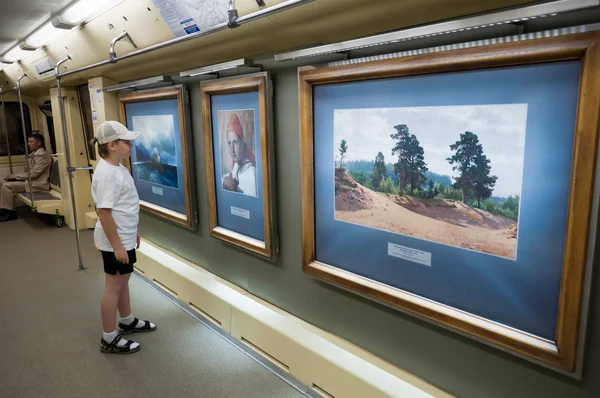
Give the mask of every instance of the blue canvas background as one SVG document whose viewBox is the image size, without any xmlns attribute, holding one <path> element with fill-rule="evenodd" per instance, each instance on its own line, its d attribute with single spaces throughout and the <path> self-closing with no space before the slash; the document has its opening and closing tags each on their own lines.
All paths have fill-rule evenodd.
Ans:
<svg viewBox="0 0 600 398">
<path fill-rule="evenodd" d="M 186 201 L 184 181 L 182 145 L 180 131 L 180 125 L 178 109 L 178 103 L 176 99 L 163 100 L 126 104 L 125 109 L 128 128 L 133 129 L 132 117 L 137 116 L 162 115 L 172 115 L 174 123 L 174 137 L 177 160 L 177 170 L 178 188 L 174 188 L 163 185 L 153 184 L 149 182 L 138 178 L 135 167 L 132 170 L 133 177 L 141 200 L 172 210 L 181 214 L 186 215 Z M 152 192 L 152 188 L 154 186 L 163 190 L 163 196 Z M 132 162 L 137 162 L 136 152 L 134 148 L 131 155 Z"/>
<path fill-rule="evenodd" d="M 555 339 L 573 143 L 580 70 L 579 61 L 539 65 L 327 85 L 314 87 L 315 229 L 316 260 L 419 295 L 468 312 L 551 340 Z M 517 261 L 335 220 L 334 215 L 334 142 L 333 115 L 335 109 L 494 104 L 528 103 L 528 109 L 517 252 Z M 388 242 L 432 253 L 431 267 L 387 255 Z"/>
<path fill-rule="evenodd" d="M 258 92 L 212 95 L 211 112 L 213 131 L 213 148 L 215 171 L 215 184 L 217 204 L 217 224 L 222 227 L 259 240 L 264 241 L 264 218 L 262 184 L 262 151 L 260 139 L 260 120 Z M 236 110 L 254 109 L 255 148 L 257 188 L 258 197 L 253 197 L 228 191 L 222 189 L 220 170 L 221 159 L 218 115 L 219 111 Z M 250 219 L 232 215 L 231 206 L 250 211 Z"/>
</svg>

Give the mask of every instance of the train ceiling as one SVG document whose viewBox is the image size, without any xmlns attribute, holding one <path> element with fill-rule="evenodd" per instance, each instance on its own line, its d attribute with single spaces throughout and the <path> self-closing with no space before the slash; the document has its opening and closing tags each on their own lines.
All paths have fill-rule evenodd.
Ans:
<svg viewBox="0 0 600 398">
<path fill-rule="evenodd" d="M 218 32 L 107 65 L 65 77 L 63 83 L 79 84 L 94 76 L 105 76 L 119 82 L 172 73 L 225 61 L 335 42 L 394 30 L 527 4 L 536 4 L 541 2 L 521 0 L 315 0 L 304 5 L 245 24 L 237 28 Z M 8 80 L 11 86 L 15 86 L 17 78 L 24 73 L 28 75 L 21 84 L 25 93 L 32 95 L 47 95 L 49 88 L 55 86 L 55 78 L 37 73 L 35 65 L 45 61 L 55 63 L 68 55 L 73 59 L 65 63 L 63 72 L 108 60 L 110 41 L 123 31 L 127 31 L 139 49 L 173 39 L 174 35 L 156 7 L 157 0 L 112 0 L 118 3 L 81 26 L 74 27 L 59 39 L 29 54 L 26 58 L 4 67 L 0 74 L 0 81 Z M 73 6 L 72 0 L 1 0 L 0 29 L 0 55 L 65 10 Z M 240 17 L 285 2 L 282 0 L 265 0 L 262 7 L 254 0 L 237 0 L 235 4 Z M 136 50 L 128 43 L 122 41 L 115 46 L 119 56 Z"/>
</svg>

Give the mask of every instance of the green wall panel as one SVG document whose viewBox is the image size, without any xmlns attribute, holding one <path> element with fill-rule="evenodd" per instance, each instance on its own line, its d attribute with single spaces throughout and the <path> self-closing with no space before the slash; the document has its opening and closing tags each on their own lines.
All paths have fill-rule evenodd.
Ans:
<svg viewBox="0 0 600 398">
<path fill-rule="evenodd" d="M 600 396 L 600 317 L 594 315 L 600 307 L 599 299 L 600 275 L 594 277 L 590 316 L 583 381 L 577 381 L 472 340 L 358 296 L 315 280 L 302 272 L 301 257 L 301 203 L 297 74 L 295 68 L 273 72 L 274 94 L 274 118 L 276 158 L 276 189 L 280 251 L 278 261 L 272 263 L 258 258 L 210 237 L 208 233 L 208 222 L 203 133 L 199 84 L 190 84 L 192 122 L 200 219 L 198 230 L 194 233 L 146 214 L 141 215 L 140 231 L 143 236 L 289 312 L 311 323 L 338 335 L 411 372 L 447 391 L 460 397 L 489 398 L 509 397 L 514 398 L 583 398 Z"/>
</svg>

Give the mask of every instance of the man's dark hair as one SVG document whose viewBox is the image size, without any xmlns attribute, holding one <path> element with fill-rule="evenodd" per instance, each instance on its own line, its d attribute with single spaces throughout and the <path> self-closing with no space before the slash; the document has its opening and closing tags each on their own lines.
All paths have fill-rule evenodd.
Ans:
<svg viewBox="0 0 600 398">
<path fill-rule="evenodd" d="M 44 136 L 40 134 L 36 133 L 32 134 L 30 134 L 28 138 L 33 138 L 37 141 L 43 146 L 41 147 L 45 147 L 45 143 Z"/>
</svg>

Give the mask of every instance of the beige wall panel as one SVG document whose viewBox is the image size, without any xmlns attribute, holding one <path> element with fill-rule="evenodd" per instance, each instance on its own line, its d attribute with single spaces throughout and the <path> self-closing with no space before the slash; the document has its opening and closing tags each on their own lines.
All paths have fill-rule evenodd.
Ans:
<svg viewBox="0 0 600 398">
<path fill-rule="evenodd" d="M 38 121 L 38 129 L 45 139 L 47 149 L 49 150 L 51 149 L 49 132 L 48 123 L 45 114 L 39 110 L 39 106 L 44 105 L 45 101 L 50 101 L 50 96 L 46 96 L 40 97 L 35 98 L 35 103 L 36 113 Z"/>
<path fill-rule="evenodd" d="M 161 284 L 169 290 L 175 291 L 179 300 L 191 302 L 203 312 L 220 322 L 223 329 L 308 386 L 315 385 L 337 397 L 350 396 L 378 397 L 391 396 L 431 397 L 450 398 L 451 396 L 420 379 L 407 377 L 399 368 L 390 373 L 391 365 L 386 369 L 369 361 L 341 344 L 324 333 L 317 333 L 315 328 L 303 321 L 239 289 L 231 289 L 229 283 L 194 264 L 143 239 L 138 252 L 137 268 L 142 270 L 146 278 Z M 230 326 L 225 323 L 229 316 L 231 320 Z"/>
<path fill-rule="evenodd" d="M 186 288 L 187 297 L 185 302 L 191 306 L 195 310 L 208 319 L 214 324 L 222 329 L 227 333 L 231 333 L 231 307 L 229 303 L 217 295 L 211 293 L 210 291 L 203 289 L 193 281 L 188 280 Z"/>
<path fill-rule="evenodd" d="M 151 280 L 154 273 L 154 269 L 160 264 L 150 256 L 146 255 L 143 251 L 136 250 L 136 256 L 137 260 L 134 266 L 140 273 L 146 277 Z"/>
<path fill-rule="evenodd" d="M 254 295 L 248 294 L 253 300 L 275 312 L 285 318 L 286 322 L 290 323 L 292 328 L 302 329 L 321 338 L 371 364 L 418 388 L 431 394 L 436 397 L 450 398 L 452 396 L 441 390 L 436 388 L 424 380 L 406 371 L 395 366 L 366 350 L 342 338 L 304 321 L 297 317 Z"/>
<path fill-rule="evenodd" d="M 84 167 L 88 166 L 81 114 L 76 90 L 69 88 L 63 88 L 62 92 L 64 99 L 67 130 L 67 136 L 70 152 L 71 167 Z M 50 93 L 52 106 L 54 127 L 58 154 L 61 183 L 61 190 L 65 213 L 65 222 L 71 228 L 75 228 L 72 210 L 71 196 L 65 154 L 65 146 L 62 129 L 62 122 L 57 89 L 52 89 Z M 91 195 L 91 186 L 90 175 L 88 171 L 77 171 L 72 174 L 79 228 L 86 228 L 85 213 L 93 209 L 93 203 Z"/>
<path fill-rule="evenodd" d="M 162 74 L 177 73 L 183 70 L 246 56 L 252 53 L 251 48 L 258 50 L 262 53 L 272 47 L 273 38 L 271 34 L 277 26 L 266 18 L 240 27 L 234 30 L 226 30 L 185 42 L 176 44 L 164 49 L 150 52 L 131 58 L 120 61 L 115 65 L 107 65 L 93 69 L 95 75 L 107 76 L 118 82 L 138 79 Z M 65 81 L 79 79 L 79 73 L 72 77 L 66 76 Z M 269 36 L 269 40 L 264 39 Z"/>
<path fill-rule="evenodd" d="M 305 32 L 318 40 L 313 44 L 336 42 L 432 22 L 523 4 L 535 2 L 530 0 L 443 0 L 406 0 L 398 1 L 380 0 L 358 1 L 336 0 L 310 2 L 302 7 L 302 12 L 276 14 L 270 17 L 272 21 L 284 25 L 292 24 L 302 28 Z"/>
<path fill-rule="evenodd" d="M 433 397 L 448 398 L 452 396 L 422 381 L 416 386 L 368 362 L 351 352 L 314 333 L 307 328 L 299 326 L 300 321 L 297 322 L 288 316 L 282 316 L 253 300 L 252 302 L 236 303 L 232 306 L 232 335 L 270 360 L 309 387 L 315 387 L 335 397 L 409 397 L 420 398 Z"/>
<path fill-rule="evenodd" d="M 152 281 L 168 292 L 176 296 L 180 300 L 187 303 L 189 300 L 190 285 L 184 277 L 167 267 L 157 267 L 153 270 Z"/>
<path fill-rule="evenodd" d="M 92 111 L 92 114 L 96 113 L 96 119 L 93 123 L 93 133 L 95 136 L 98 126 L 108 120 L 119 120 L 117 94 L 113 92 L 102 92 L 102 88 L 116 84 L 116 82 L 110 79 L 101 76 L 99 77 L 95 77 L 88 80 L 88 87 L 90 95 L 90 103 Z M 97 151 L 97 145 L 94 146 L 96 153 L 96 159 L 100 159 Z M 98 90 L 100 90 L 102 101 L 98 101 Z M 95 165 L 98 161 L 89 160 L 90 164 Z"/>
<path fill-rule="evenodd" d="M 135 266 L 143 271 L 145 277 L 152 281 L 156 280 L 177 293 L 180 300 L 187 304 L 191 303 L 193 308 L 210 319 L 228 333 L 231 329 L 231 304 L 248 293 L 238 287 L 219 278 L 214 275 L 166 250 L 159 248 L 148 241 L 142 240 L 142 244 L 138 250 L 138 261 Z"/>
<path fill-rule="evenodd" d="M 280 318 L 276 313 L 259 305 L 241 305 L 237 306 L 232 306 L 231 335 L 259 353 L 283 370 L 291 374 L 305 385 L 311 386 L 311 378 L 309 373 L 305 371 L 305 367 L 315 366 L 314 362 L 307 362 L 312 359 L 306 348 L 302 349 L 298 342 L 294 341 L 284 334 L 269 326 Z"/>
</svg>

